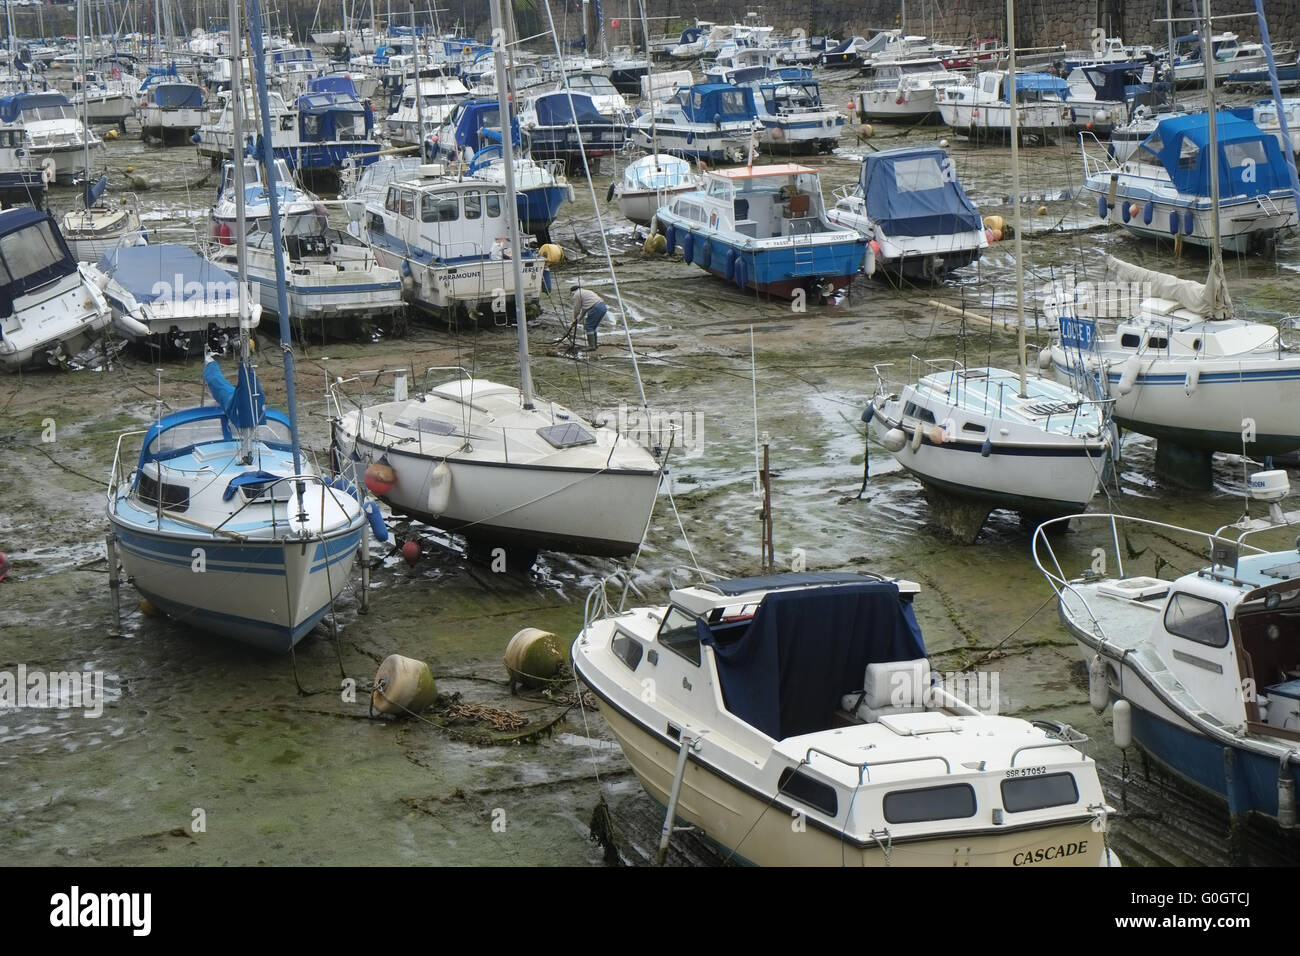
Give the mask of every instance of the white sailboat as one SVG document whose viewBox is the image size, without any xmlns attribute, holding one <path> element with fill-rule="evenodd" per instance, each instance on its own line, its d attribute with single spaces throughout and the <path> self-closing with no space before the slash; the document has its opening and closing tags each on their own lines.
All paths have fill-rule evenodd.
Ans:
<svg viewBox="0 0 1300 956">
<path fill-rule="evenodd" d="M 363 539 L 367 517 L 355 492 L 331 482 L 304 462 L 298 442 L 292 354 L 284 308 L 280 324 L 290 414 L 268 409 L 249 355 L 249 331 L 255 307 L 247 298 L 242 260 L 238 288 L 241 334 L 237 384 L 228 382 L 214 360 L 206 363 L 203 377 L 217 404 L 172 412 L 147 430 L 134 467 L 125 456 L 124 436 L 119 441 L 108 492 L 109 570 L 117 594 L 118 557 L 139 592 L 180 623 L 274 652 L 290 651 L 322 619 L 347 581 L 349 567 Z M 251 0 L 254 47 L 260 53 L 260 25 L 257 0 Z M 238 36 L 239 0 L 230 0 L 231 35 Z M 278 231 L 274 197 L 271 223 Z M 284 262 L 277 261 L 283 291 Z M 242 177 L 242 162 L 236 162 L 237 176 Z M 266 175 L 274 182 L 274 165 Z"/>
<path fill-rule="evenodd" d="M 518 216 L 507 215 L 513 273 L 521 385 L 517 388 L 465 375 L 407 398 L 398 390 L 393 401 L 347 408 L 342 386 L 334 386 L 334 444 L 339 462 L 348 462 L 396 511 L 466 536 L 472 549 L 505 547 L 530 558 L 539 548 L 599 555 L 625 555 L 635 550 L 643 537 L 658 489 L 661 465 L 652 454 L 609 429 L 589 424 L 567 408 L 534 396 L 529 361 Z M 511 117 L 503 54 L 496 51 L 498 102 L 501 117 Z M 512 150 L 504 151 L 507 211 L 517 209 Z M 502 27 L 499 0 L 492 0 L 493 27 Z"/>
<path fill-rule="evenodd" d="M 1111 436 L 1103 405 L 1065 385 L 1026 372 L 1025 363 L 1023 267 L 1016 89 L 1008 89 L 1017 289 L 1018 369 L 965 368 L 953 361 L 894 391 L 879 379 L 876 393 L 864 416 L 872 433 L 907 471 L 919 479 L 934 503 L 947 496 L 974 508 L 973 516 L 948 506 L 945 517 L 955 535 L 973 540 L 993 508 L 1009 508 L 1033 519 L 1083 511 L 1099 487 L 1111 450 Z M 1015 75 L 1014 18 L 1008 1 L 1008 43 L 1011 49 L 1009 75 Z"/>
</svg>

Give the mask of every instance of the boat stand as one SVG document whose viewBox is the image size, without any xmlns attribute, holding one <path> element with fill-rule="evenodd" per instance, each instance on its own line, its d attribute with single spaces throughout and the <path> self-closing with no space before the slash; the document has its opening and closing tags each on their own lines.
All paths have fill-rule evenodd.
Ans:
<svg viewBox="0 0 1300 956">
<path fill-rule="evenodd" d="M 1213 486 L 1212 469 L 1212 453 L 1204 450 L 1186 447 L 1165 439 L 1158 439 L 1157 443 L 1155 469 L 1157 476 L 1180 487 L 1195 490 L 1211 490 Z"/>
<path fill-rule="evenodd" d="M 692 735 L 684 729 L 680 733 L 678 758 L 661 833 L 657 856 L 657 865 L 663 865 L 673 832 L 691 831 L 695 830 L 695 826 L 678 827 L 674 826 L 677 805 L 690 751 L 700 751 L 702 734 Z"/>
<path fill-rule="evenodd" d="M 106 535 L 107 561 L 110 592 L 113 615 L 113 621 L 109 636 L 114 637 L 121 637 L 120 596 L 121 585 L 115 535 L 111 532 Z"/>
</svg>

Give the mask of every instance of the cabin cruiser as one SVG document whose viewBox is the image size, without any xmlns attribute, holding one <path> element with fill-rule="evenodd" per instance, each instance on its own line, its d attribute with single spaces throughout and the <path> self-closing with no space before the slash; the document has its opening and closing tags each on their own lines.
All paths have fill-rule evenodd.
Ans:
<svg viewBox="0 0 1300 956">
<path fill-rule="evenodd" d="M 973 82 L 948 86 L 936 91 L 936 101 L 944 123 L 960 135 L 965 135 L 973 141 L 1007 139 L 1011 133 L 1010 92 L 1006 71 L 985 71 L 977 74 Z M 1074 121 L 1074 115 L 1063 97 L 1068 88 L 1064 80 L 1048 74 L 1034 73 L 1017 73 L 1015 86 L 1018 127 L 1021 141 L 1032 138 L 1043 144 L 1057 141 Z"/>
<path fill-rule="evenodd" d="M 65 186 L 88 176 L 87 150 L 103 150 L 102 140 L 82 123 L 76 109 L 62 92 L 51 91 L 39 93 L 18 93 L 0 98 L 0 122 L 11 127 L 21 127 L 25 138 L 24 148 L 41 168 L 51 168 L 50 180 Z"/>
<path fill-rule="evenodd" d="M 137 112 L 142 138 L 159 140 L 165 143 L 189 142 L 206 118 L 205 95 L 202 87 L 181 78 L 173 71 L 169 73 L 155 73 L 146 78 L 139 91 L 140 103 Z"/>
<path fill-rule="evenodd" d="M 589 96 L 598 113 L 611 123 L 620 128 L 626 127 L 632 117 L 632 111 L 623 95 L 614 85 L 607 73 L 587 70 L 566 74 L 558 89 L 562 91 L 569 90 Z"/>
<path fill-rule="evenodd" d="M 234 156 L 233 110 L 230 90 L 218 92 L 220 110 L 215 119 L 204 124 L 199 130 L 197 148 L 200 155 L 207 157 L 216 165 Z M 277 92 L 268 92 L 268 102 L 274 150 L 277 158 L 292 160 L 298 145 L 298 120 L 296 111 L 289 107 Z M 262 136 L 262 126 L 258 118 L 245 108 L 243 112 L 244 142 L 255 141 Z M 246 90 L 243 103 L 253 103 L 252 90 Z"/>
<path fill-rule="evenodd" d="M 503 256 L 509 229 L 504 188 L 472 179 L 452 179 L 442 165 L 422 165 L 415 176 L 389 184 L 382 199 L 349 204 L 350 230 L 369 245 L 380 264 L 408 278 L 407 301 L 423 310 L 451 315 L 484 310 L 504 312 L 514 307 L 515 282 L 512 262 Z M 521 267 L 525 300 L 536 302 L 540 296 L 546 261 L 526 252 Z"/>
<path fill-rule="evenodd" d="M 415 81 L 409 82 L 402 93 L 399 106 L 385 120 L 386 135 L 392 144 L 400 146 L 417 146 L 437 133 L 460 102 L 468 95 L 469 91 L 459 78 L 441 77 L 419 80 L 419 103 L 417 108 Z M 423 131 L 418 130 L 417 113 L 424 122 Z"/>
<path fill-rule="evenodd" d="M 625 140 L 625 126 L 620 122 L 612 122 L 598 110 L 591 96 L 581 93 L 561 90 L 529 95 L 525 99 L 516 117 L 531 156 L 536 159 L 560 159 L 569 164 L 581 164 L 583 157 L 589 159 L 607 155 L 622 147 Z"/>
<path fill-rule="evenodd" d="M 742 162 L 765 127 L 759 117 L 753 89 L 747 86 L 734 86 L 727 84 L 700 84 L 681 88 L 670 99 L 650 105 L 653 115 L 646 111 L 634 120 L 630 128 L 634 144 L 650 150 L 658 149 L 686 157 L 715 160 L 726 159 Z"/>
<path fill-rule="evenodd" d="M 78 266 L 50 214 L 22 207 L 0 211 L 0 262 L 5 280 L 0 286 L 0 369 L 10 372 L 66 363 L 100 338 L 111 320 L 111 312 L 97 284 Z"/>
<path fill-rule="evenodd" d="M 1261 43 L 1240 42 L 1237 33 L 1225 32 L 1210 36 L 1213 75 L 1216 80 L 1225 79 L 1234 72 L 1260 69 L 1266 67 L 1266 56 Z M 1204 42 L 1200 33 L 1175 37 L 1173 53 L 1173 82 L 1177 85 L 1204 85 L 1207 71 L 1204 59 Z M 1164 73 L 1168 73 L 1169 54 L 1162 52 L 1156 55 L 1156 62 L 1164 65 Z"/>
<path fill-rule="evenodd" d="M 47 184 L 53 177 L 52 168 L 47 172 L 28 150 L 26 133 L 20 121 L 7 122 L 0 118 L 0 202 L 5 208 L 17 205 L 30 205 L 38 209 L 45 207 Z"/>
<path fill-rule="evenodd" d="M 904 147 L 865 155 L 857 185 L 850 192 L 846 186 L 826 217 L 840 227 L 856 229 L 870 239 L 876 271 L 912 280 L 935 281 L 978 259 L 989 243 L 982 220 L 957 179 L 949 156 L 938 147 Z"/>
<path fill-rule="evenodd" d="M 1034 561 L 1056 594 L 1060 619 L 1088 667 L 1090 701 L 1099 713 L 1112 704 L 1116 744 L 1125 750 L 1134 743 L 1165 769 L 1226 806 L 1234 820 L 1254 811 L 1288 829 L 1296 826 L 1295 791 L 1300 782 L 1300 554 L 1295 542 L 1298 513 L 1282 514 L 1280 503 L 1291 487 L 1286 471 L 1266 470 L 1249 475 L 1249 497 L 1266 503 L 1269 519 L 1244 517 L 1209 534 L 1146 519 L 1097 514 L 1073 516 L 1070 549 L 1060 547 L 1059 524 L 1048 523 L 1036 529 L 1033 546 Z M 1197 570 L 1163 577 L 1161 568 L 1188 567 L 1188 555 L 1202 554 Z"/>
<path fill-rule="evenodd" d="M 1085 190 L 1095 196 L 1099 216 L 1149 240 L 1166 238 L 1203 246 L 1213 243 L 1216 217 L 1222 248 L 1238 252 L 1271 252 L 1279 232 L 1297 225 L 1297 208 L 1286 161 L 1276 138 L 1230 112 L 1216 113 L 1220 206 L 1214 208 L 1210 185 L 1209 117 L 1206 113 L 1171 117 L 1160 121 L 1135 154 L 1124 163 L 1112 159 L 1089 132 L 1081 134 Z"/>
<path fill-rule="evenodd" d="M 1064 725 L 1000 716 L 994 694 L 969 691 L 970 681 L 943 680 L 931 667 L 912 605 L 921 588 L 903 579 L 838 572 L 809 572 L 712 581 L 670 591 L 666 604 L 589 614 L 571 652 L 575 674 L 600 702 L 600 711 L 632 769 L 654 802 L 666 806 L 661 855 L 678 820 L 695 827 L 736 861 L 768 866 L 1098 866 L 1117 862 L 1106 843 L 1108 808 L 1093 761 L 1079 751 L 1086 738 Z M 599 591 L 587 606 L 610 608 Z"/>
<path fill-rule="evenodd" d="M 318 73 L 317 65 L 314 61 L 311 50 L 303 47 L 286 47 L 267 52 L 267 78 L 284 99 L 291 101 L 307 91 L 310 82 Z"/>
<path fill-rule="evenodd" d="M 831 153 L 838 143 L 846 119 L 843 113 L 824 104 L 818 83 L 807 69 L 785 68 L 752 80 L 737 77 L 737 84 L 749 84 L 754 90 L 757 115 L 763 126 L 759 144 L 769 153 Z"/>
<path fill-rule="evenodd" d="M 942 61 L 936 58 L 897 61 L 880 65 L 873 72 L 872 80 L 866 88 L 855 95 L 854 102 L 860 120 L 895 122 L 914 124 L 930 120 L 939 121 L 940 116 L 937 104 L 937 90 L 964 83 L 962 74 L 946 69 Z"/>
<path fill-rule="evenodd" d="M 676 196 L 656 214 L 660 229 L 664 232 L 669 255 L 680 245 L 684 259 L 744 290 L 752 288 L 761 293 L 788 299 L 835 301 L 836 293 L 850 284 L 866 260 L 867 238 L 854 229 L 837 226 L 827 218 L 816 169 L 792 164 L 777 164 L 707 171 L 701 190 Z"/>
<path fill-rule="evenodd" d="M 1150 65 L 1140 62 L 1119 62 L 1088 65 L 1075 68 L 1066 77 L 1067 86 L 1066 99 L 1074 113 L 1074 126 L 1091 130 L 1097 136 L 1105 135 L 1115 125 L 1126 121 L 1132 108 L 1138 105 L 1149 104 L 1159 95 L 1151 84 L 1142 82 L 1142 74 Z M 1167 93 L 1167 84 L 1160 88 Z"/>
<path fill-rule="evenodd" d="M 135 101 L 138 94 L 139 80 L 129 73 L 124 73 L 117 67 L 113 67 L 111 73 L 87 71 L 72 81 L 73 98 L 80 105 L 84 96 L 86 121 L 91 125 L 102 124 L 118 125 L 124 132 L 126 120 L 135 113 Z"/>
<path fill-rule="evenodd" d="M 335 82 L 338 78 L 312 80 L 309 92 L 299 97 L 296 105 L 299 141 L 293 156 L 293 167 L 307 176 L 335 177 L 343 166 L 368 165 L 378 157 L 379 147 L 373 137 L 373 110 L 361 101 L 348 81 Z"/>
</svg>

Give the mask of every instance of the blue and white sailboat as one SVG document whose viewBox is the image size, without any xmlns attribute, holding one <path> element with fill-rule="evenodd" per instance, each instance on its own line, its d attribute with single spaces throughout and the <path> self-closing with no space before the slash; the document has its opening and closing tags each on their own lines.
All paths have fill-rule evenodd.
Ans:
<svg viewBox="0 0 1300 956">
<path fill-rule="evenodd" d="M 349 566 L 361 543 L 368 518 L 352 489 L 335 486 L 304 462 L 298 439 L 292 349 L 283 351 L 290 414 L 268 409 L 250 357 L 247 327 L 242 328 L 236 383 L 230 384 L 214 361 L 207 362 L 203 376 L 215 403 L 168 414 L 148 429 L 134 467 L 126 460 L 120 439 L 108 493 L 110 576 L 117 578 L 117 555 L 138 591 L 179 622 L 273 652 L 288 651 L 320 622 L 347 581 Z M 258 1 L 252 0 L 251 30 L 266 130 L 265 80 Z M 289 343 L 283 256 L 277 255 L 281 302 L 281 342 Z M 279 246 L 279 221 L 273 162 L 267 169 L 271 198 L 271 226 Z M 253 314 L 240 281 L 241 317 Z M 232 32 L 238 16 L 238 0 L 231 3 Z M 236 171 L 242 179 L 242 156 L 237 156 Z"/>
</svg>

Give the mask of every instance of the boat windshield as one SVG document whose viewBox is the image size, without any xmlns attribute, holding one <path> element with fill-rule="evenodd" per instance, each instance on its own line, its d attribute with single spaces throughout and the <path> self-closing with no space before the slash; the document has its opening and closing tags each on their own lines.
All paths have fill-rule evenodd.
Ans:
<svg viewBox="0 0 1300 956">
<path fill-rule="evenodd" d="M 75 113 L 70 105 L 45 105 L 41 106 L 24 108 L 21 112 L 25 122 L 48 121 L 75 118 Z"/>
<path fill-rule="evenodd" d="M 39 272 L 60 265 L 64 259 L 64 253 L 54 235 L 49 221 L 42 221 L 0 238 L 0 281 L 7 283 L 20 281 Z"/>
<path fill-rule="evenodd" d="M 286 216 L 283 222 L 282 235 L 287 236 L 313 236 L 323 234 L 328 226 L 326 216 L 320 213 L 312 212 Z"/>
</svg>

